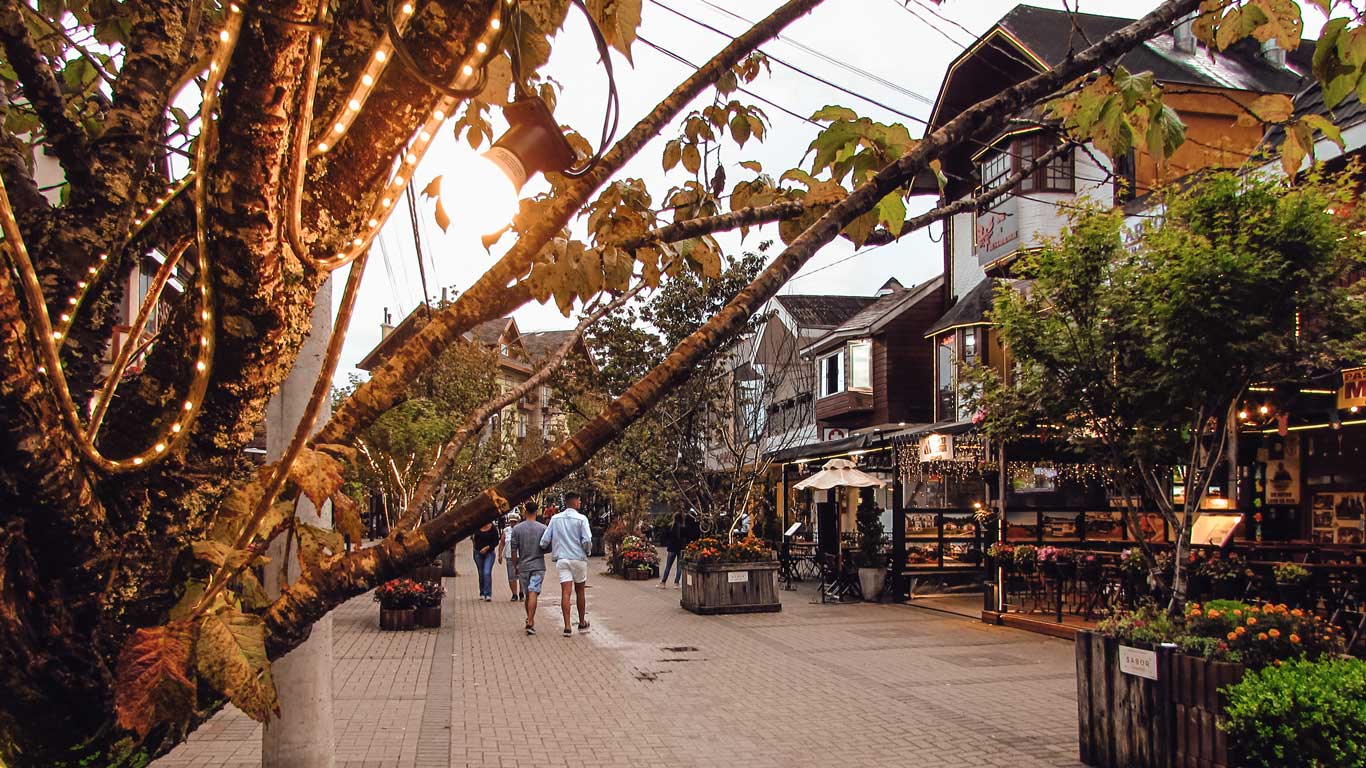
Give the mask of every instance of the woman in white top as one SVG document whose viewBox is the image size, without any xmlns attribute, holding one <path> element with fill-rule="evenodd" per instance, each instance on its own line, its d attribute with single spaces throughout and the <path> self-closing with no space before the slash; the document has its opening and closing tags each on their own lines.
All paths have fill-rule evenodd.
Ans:
<svg viewBox="0 0 1366 768">
<path fill-rule="evenodd" d="M 511 511 L 505 516 L 503 530 L 497 551 L 499 563 L 506 561 L 506 570 L 513 602 L 525 599 L 520 590 L 520 582 L 517 572 L 517 565 L 515 560 L 511 555 L 511 542 L 512 530 L 520 518 L 517 512 Z"/>
</svg>

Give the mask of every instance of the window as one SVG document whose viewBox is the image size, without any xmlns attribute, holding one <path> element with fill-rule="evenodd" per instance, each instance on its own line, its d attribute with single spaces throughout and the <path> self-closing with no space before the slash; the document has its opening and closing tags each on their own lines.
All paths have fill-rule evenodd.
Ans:
<svg viewBox="0 0 1366 768">
<path fill-rule="evenodd" d="M 1061 192 L 1074 192 L 1074 169 L 1073 156 L 1070 150 L 1060 154 L 1049 161 L 1042 169 L 1039 189 L 1042 191 Z"/>
<path fill-rule="evenodd" d="M 871 389 L 871 342 L 867 340 L 853 341 L 848 344 L 849 361 L 848 384 L 848 389 Z"/>
<path fill-rule="evenodd" d="M 945 420 L 952 418 L 956 412 L 955 360 L 955 334 L 951 332 L 941 336 L 936 346 L 936 390 L 938 398 L 938 419 Z"/>
<path fill-rule="evenodd" d="M 1008 151 L 992 150 L 979 161 L 980 184 L 983 189 L 989 189 L 997 185 L 1011 170 L 1011 155 Z"/>
<path fill-rule="evenodd" d="M 516 418 L 516 434 L 519 439 L 525 439 L 527 436 L 527 420 L 524 416 L 518 415 Z"/>
<path fill-rule="evenodd" d="M 963 359 L 966 364 L 973 365 L 977 363 L 979 359 L 978 343 L 978 333 L 976 328 L 970 328 L 963 331 Z"/>
<path fill-rule="evenodd" d="M 843 350 L 818 359 L 818 370 L 820 378 L 820 396 L 824 397 L 832 395 L 844 390 L 843 362 Z"/>
</svg>

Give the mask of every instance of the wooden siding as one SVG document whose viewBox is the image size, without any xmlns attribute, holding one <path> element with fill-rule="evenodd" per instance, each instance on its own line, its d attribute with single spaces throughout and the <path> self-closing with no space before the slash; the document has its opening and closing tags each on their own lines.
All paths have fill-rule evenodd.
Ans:
<svg viewBox="0 0 1366 768">
<path fill-rule="evenodd" d="M 815 416 L 819 422 L 830 422 L 830 425 L 845 428 L 859 428 L 866 419 L 847 420 L 839 418 L 853 414 L 863 414 L 872 411 L 874 407 L 874 395 L 868 392 L 856 391 L 846 391 L 818 399 L 815 404 Z"/>
<path fill-rule="evenodd" d="M 928 422 L 933 420 L 933 342 L 923 337 L 926 330 L 946 312 L 944 289 L 940 288 L 908 308 L 889 323 L 874 340 L 872 382 L 875 401 L 870 424 L 907 423 Z"/>
</svg>

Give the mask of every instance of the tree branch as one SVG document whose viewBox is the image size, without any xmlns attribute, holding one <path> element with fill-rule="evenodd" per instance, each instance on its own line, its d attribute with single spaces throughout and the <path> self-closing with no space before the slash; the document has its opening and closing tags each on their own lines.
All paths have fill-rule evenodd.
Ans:
<svg viewBox="0 0 1366 768">
<path fill-rule="evenodd" d="M 609 150 L 591 173 L 570 183 L 508 252 L 449 307 L 433 315 L 432 320 L 383 365 L 348 400 L 339 406 L 315 439 L 319 442 L 346 443 L 402 397 L 407 385 L 443 349 L 476 324 L 508 312 L 531 298 L 529 290 L 519 283 L 511 291 L 508 287 L 527 274 L 540 250 L 560 231 L 595 191 L 688 106 L 691 101 L 758 46 L 819 4 L 822 0 L 791 0 L 739 37 L 688 78 Z"/>
<path fill-rule="evenodd" d="M 8 60 L 18 75 L 25 96 L 33 107 L 46 130 L 47 143 L 61 164 L 69 180 L 75 183 L 83 184 L 89 181 L 91 171 L 88 138 L 83 127 L 66 112 L 66 101 L 56 77 L 47 60 L 40 54 L 24 20 L 24 12 L 19 0 L 2 0 L 0 4 L 0 44 L 4 49 Z"/>
<path fill-rule="evenodd" d="M 768 267 L 705 324 L 678 344 L 663 361 L 569 438 L 544 456 L 515 470 L 501 482 L 456 509 L 421 526 L 414 534 L 348 555 L 300 580 L 267 610 L 268 650 L 275 657 L 304 640 L 306 628 L 336 605 L 455 542 L 498 513 L 498 503 L 516 503 L 577 469 L 693 372 L 693 367 L 738 331 L 824 245 L 832 241 L 847 224 L 877 204 L 881 198 L 927 167 L 930 161 L 978 135 L 999 129 L 1007 118 L 1031 100 L 1040 98 L 1168 27 L 1176 17 L 1196 7 L 1201 0 L 1169 0 L 1148 15 L 1118 30 L 1054 69 L 1024 81 L 970 107 L 921 141 L 915 148 L 844 198 L 795 239 Z"/>
</svg>

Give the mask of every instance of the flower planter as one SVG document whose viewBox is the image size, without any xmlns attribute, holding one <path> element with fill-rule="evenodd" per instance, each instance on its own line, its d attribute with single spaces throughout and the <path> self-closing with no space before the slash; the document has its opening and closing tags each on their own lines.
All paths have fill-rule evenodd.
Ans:
<svg viewBox="0 0 1366 768">
<path fill-rule="evenodd" d="M 441 625 L 441 606 L 437 606 L 417 608 L 417 622 L 420 627 L 427 628 L 439 628 Z"/>
<path fill-rule="evenodd" d="M 626 568 L 621 572 L 624 579 L 629 581 L 640 580 L 649 580 L 652 576 L 651 570 L 643 570 L 639 568 Z"/>
<path fill-rule="evenodd" d="M 388 609 L 381 607 L 380 612 L 380 630 L 385 631 L 408 631 L 416 628 L 417 618 L 417 609 L 413 608 L 397 609 Z"/>
<path fill-rule="evenodd" d="M 703 615 L 764 612 L 776 612 L 781 610 L 778 589 L 778 563 L 774 560 L 736 563 L 690 563 L 683 566 L 684 577 L 680 604 L 685 610 Z"/>
<path fill-rule="evenodd" d="M 1137 669 L 1121 670 L 1121 655 L 1146 655 L 1142 648 L 1124 650 L 1116 639 L 1092 632 L 1078 632 L 1075 647 L 1078 695 L 1080 761 L 1098 768 L 1228 768 L 1227 739 L 1220 727 L 1225 699 L 1218 691 L 1241 680 L 1245 669 L 1242 665 L 1208 661 L 1179 653 L 1173 647 L 1153 650 L 1151 676 L 1136 675 Z"/>
<path fill-rule="evenodd" d="M 446 577 L 452 577 L 456 576 L 454 553 L 453 549 L 449 549 L 438 554 L 438 559 L 441 565 L 441 576 Z"/>
<path fill-rule="evenodd" d="M 877 601 L 885 586 L 886 570 L 879 568 L 858 568 L 858 575 L 861 591 L 865 601 Z"/>
</svg>

